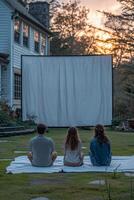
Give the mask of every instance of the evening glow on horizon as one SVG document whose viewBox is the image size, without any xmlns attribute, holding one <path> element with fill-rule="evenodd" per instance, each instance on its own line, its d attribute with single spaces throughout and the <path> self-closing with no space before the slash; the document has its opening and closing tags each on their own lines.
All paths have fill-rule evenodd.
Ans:
<svg viewBox="0 0 134 200">
<path fill-rule="evenodd" d="M 89 17 L 89 23 L 93 25 L 93 26 L 102 27 L 103 27 L 103 25 L 105 21 L 105 16 L 100 13 L 96 11 L 106 11 L 110 12 L 115 13 L 115 14 L 120 12 L 120 3 L 116 0 L 80 0 L 81 5 L 84 6 L 90 10 Z M 73 2 L 75 0 L 59 0 L 59 2 L 63 2 L 63 3 L 71 1 Z M 50 0 L 46 0 L 48 3 L 52 1 Z M 37 1 L 39 0 L 34 0 Z M 43 1 L 45 0 L 41 0 Z"/>
<path fill-rule="evenodd" d="M 93 25 L 93 26 L 102 27 L 103 27 L 103 26 L 105 19 L 104 15 L 100 14 L 102 13 L 97 12 L 97 10 L 102 11 L 106 11 L 111 12 L 116 14 L 120 10 L 120 6 L 119 2 L 116 1 L 118 0 L 82 0 L 80 1 L 82 6 L 84 6 L 90 10 L 89 17 L 89 23 Z M 70 0 L 60 0 L 60 2 L 67 2 Z"/>
<path fill-rule="evenodd" d="M 89 16 L 89 22 L 95 26 L 99 27 L 103 27 L 103 25 L 105 21 L 105 17 L 101 13 L 97 12 L 98 10 L 101 11 L 106 11 L 111 12 L 116 14 L 118 11 L 119 13 L 120 5 L 117 1 L 118 0 L 100 0 L 102 1 L 98 0 L 83 0 L 82 2 L 81 0 L 81 5 L 84 6 L 88 7 L 90 11 Z"/>
<path fill-rule="evenodd" d="M 120 13 L 120 7 L 121 7 L 120 3 L 116 0 L 84 0 L 80 0 L 81 7 L 82 6 L 84 6 L 89 9 L 89 13 L 88 17 L 89 25 L 91 25 L 97 28 L 104 29 L 106 29 L 105 28 L 104 24 L 106 19 L 104 15 L 100 12 L 97 11 L 103 11 L 110 12 L 114 14 Z M 111 37 L 110 36 L 108 33 L 106 33 L 102 32 L 104 31 L 100 31 L 98 30 L 95 35 L 96 35 L 96 37 L 100 39 L 105 40 Z M 98 40 L 98 47 L 104 47 L 104 51 L 105 49 L 108 54 L 109 52 L 109 50 L 113 48 L 113 44 L 104 44 L 103 42 L 99 42 Z M 59 2 L 63 2 L 64 3 L 72 1 L 72 2 L 75 0 L 59 0 Z M 47 0 L 48 4 L 51 0 Z M 41 0 L 43 1 L 45 0 Z"/>
<path fill-rule="evenodd" d="M 89 16 L 89 24 L 91 24 L 96 27 L 104 29 L 105 16 L 99 12 L 97 11 L 105 11 L 110 12 L 115 14 L 120 12 L 120 4 L 116 1 L 118 0 L 101 0 L 101 2 L 100 4 L 100 0 L 84 0 L 82 1 L 81 2 L 82 6 L 84 6 L 88 7 L 90 11 Z M 106 44 L 105 44 L 102 42 L 98 42 L 98 46 L 102 51 L 102 53 L 109 53 L 110 49 L 114 48 L 112 43 Z M 103 31 L 99 31 L 95 34 L 99 37 L 98 38 L 106 40 L 106 39 L 110 38 L 110 35 L 107 33 L 101 32 Z"/>
</svg>

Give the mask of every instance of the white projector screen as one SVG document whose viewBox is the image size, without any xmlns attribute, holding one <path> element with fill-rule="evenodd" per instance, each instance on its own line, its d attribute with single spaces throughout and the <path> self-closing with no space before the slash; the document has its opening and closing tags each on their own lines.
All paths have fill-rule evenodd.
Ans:
<svg viewBox="0 0 134 200">
<path fill-rule="evenodd" d="M 93 126 L 99 123 L 105 125 L 111 125 L 112 117 L 112 57 L 109 55 L 103 55 L 97 56 L 48 56 L 44 57 L 40 56 L 22 56 L 22 112 L 23 120 L 27 120 L 31 116 L 35 116 L 35 123 L 44 123 L 51 127 L 85 126 Z"/>
</svg>

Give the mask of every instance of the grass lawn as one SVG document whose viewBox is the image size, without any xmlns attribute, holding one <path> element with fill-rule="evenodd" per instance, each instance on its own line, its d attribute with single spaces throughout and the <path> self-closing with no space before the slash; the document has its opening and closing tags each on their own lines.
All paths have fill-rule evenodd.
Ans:
<svg viewBox="0 0 134 200">
<path fill-rule="evenodd" d="M 5 173 L 5 168 L 9 165 L 10 161 L 0 161 L 0 200 L 29 200 L 33 198 L 40 197 L 46 197 L 52 200 L 116 200 L 134 200 L 134 177 L 132 178 L 128 177 L 123 174 L 119 173 L 115 174 L 111 173 L 107 174 L 101 173 L 65 173 L 43 174 L 22 174 L 14 175 Z M 113 155 L 134 155 L 134 133 L 128 133 L 118 132 L 107 130 L 107 133 L 111 141 L 112 145 L 112 151 Z M 35 135 L 27 135 L 25 136 L 17 136 L 6 138 L 0 138 L 0 140 L 6 140 L 10 142 L 0 143 L 0 159 L 13 158 L 17 156 L 23 154 L 16 154 L 15 151 L 28 151 L 28 140 Z M 50 129 L 46 136 L 51 137 L 54 139 L 56 145 L 56 149 L 59 155 L 63 155 L 63 148 L 64 140 L 66 133 L 66 129 Z M 89 154 L 88 153 L 88 147 L 93 134 L 93 130 L 84 130 L 80 129 L 79 131 L 84 147 L 87 147 L 83 150 L 85 155 Z M 110 186 L 110 190 L 108 190 L 106 185 L 93 185 L 88 183 L 94 180 L 107 180 L 108 185 Z"/>
</svg>

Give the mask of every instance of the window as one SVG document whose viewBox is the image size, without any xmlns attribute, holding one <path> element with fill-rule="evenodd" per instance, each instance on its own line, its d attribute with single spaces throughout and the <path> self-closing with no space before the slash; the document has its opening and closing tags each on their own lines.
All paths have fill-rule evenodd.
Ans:
<svg viewBox="0 0 134 200">
<path fill-rule="evenodd" d="M 21 75 L 19 74 L 14 74 L 14 98 L 18 100 L 21 99 Z"/>
<path fill-rule="evenodd" d="M 21 28 L 21 21 L 19 19 L 15 19 L 14 26 L 14 38 L 15 42 L 19 43 L 20 44 Z"/>
<path fill-rule="evenodd" d="M 29 45 L 29 26 L 25 23 L 23 23 L 23 45 L 26 47 L 30 46 Z"/>
<path fill-rule="evenodd" d="M 34 47 L 35 51 L 39 53 L 39 32 L 38 31 L 34 31 Z"/>
<path fill-rule="evenodd" d="M 45 54 L 45 50 L 46 42 L 45 35 L 42 35 L 41 38 L 41 54 L 44 55 Z"/>
</svg>

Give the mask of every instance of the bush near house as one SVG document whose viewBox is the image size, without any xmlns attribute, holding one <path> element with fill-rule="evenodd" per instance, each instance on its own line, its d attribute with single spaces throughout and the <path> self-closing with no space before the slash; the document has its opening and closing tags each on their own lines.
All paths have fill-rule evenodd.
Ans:
<svg viewBox="0 0 134 200">
<path fill-rule="evenodd" d="M 5 101 L 1 101 L 0 104 L 0 127 L 15 126 L 24 126 L 25 128 L 32 127 L 30 126 L 34 127 L 35 126 L 34 119 L 32 117 L 28 117 L 28 120 L 24 122 L 21 119 L 20 112 L 18 112 L 17 108 L 15 111 L 13 110 L 12 109 Z"/>
</svg>

